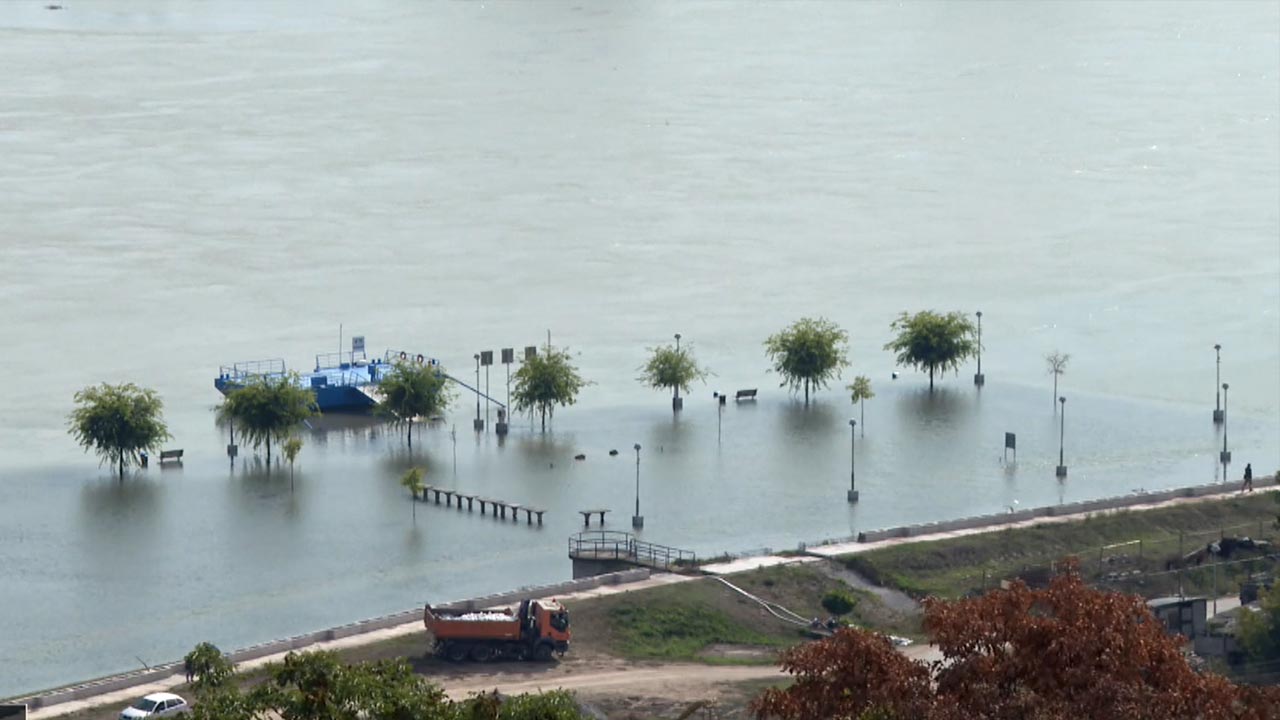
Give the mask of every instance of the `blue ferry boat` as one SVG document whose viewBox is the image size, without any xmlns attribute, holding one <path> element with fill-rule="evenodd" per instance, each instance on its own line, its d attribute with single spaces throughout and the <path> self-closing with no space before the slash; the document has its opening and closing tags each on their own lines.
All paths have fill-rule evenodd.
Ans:
<svg viewBox="0 0 1280 720">
<path fill-rule="evenodd" d="M 439 361 L 421 354 L 404 351 L 387 350 L 382 357 L 369 359 L 362 350 L 358 351 L 317 354 L 313 371 L 291 375 L 282 359 L 271 359 L 240 362 L 221 367 L 213 386 L 224 395 L 236 390 L 257 377 L 294 377 L 298 385 L 314 391 L 320 412 L 368 410 L 378 402 L 376 391 L 378 383 L 394 366 L 396 362 L 411 362 L 439 366 Z"/>
</svg>

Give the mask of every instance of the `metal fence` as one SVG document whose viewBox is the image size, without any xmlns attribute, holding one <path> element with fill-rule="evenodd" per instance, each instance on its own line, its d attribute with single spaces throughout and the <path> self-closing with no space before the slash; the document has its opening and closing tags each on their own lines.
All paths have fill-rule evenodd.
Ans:
<svg viewBox="0 0 1280 720">
<path fill-rule="evenodd" d="M 665 569 L 678 564 L 693 564 L 696 560 L 696 554 L 691 551 L 639 540 L 631 533 L 601 530 L 581 532 L 570 537 L 568 545 L 570 557 L 578 559 L 617 560 Z"/>
</svg>

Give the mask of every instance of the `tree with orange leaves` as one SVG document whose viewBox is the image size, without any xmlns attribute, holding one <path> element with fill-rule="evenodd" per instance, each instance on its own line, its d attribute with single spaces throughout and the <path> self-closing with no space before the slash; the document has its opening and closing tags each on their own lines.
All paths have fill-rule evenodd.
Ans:
<svg viewBox="0 0 1280 720">
<path fill-rule="evenodd" d="M 752 711 L 759 719 L 800 720 L 1095 720 L 1280 720 L 1280 689 L 1238 686 L 1219 676 L 1199 673 L 1190 667 L 1176 638 L 1169 635 L 1140 597 L 1094 590 L 1085 585 L 1071 564 L 1043 590 L 1032 590 L 1021 582 L 978 598 L 954 601 L 925 600 L 925 628 L 944 659 L 930 663 L 905 658 L 883 636 L 858 629 L 842 629 L 832 638 L 784 652 L 781 664 L 795 678 L 791 687 L 768 689 L 753 702 Z"/>
</svg>

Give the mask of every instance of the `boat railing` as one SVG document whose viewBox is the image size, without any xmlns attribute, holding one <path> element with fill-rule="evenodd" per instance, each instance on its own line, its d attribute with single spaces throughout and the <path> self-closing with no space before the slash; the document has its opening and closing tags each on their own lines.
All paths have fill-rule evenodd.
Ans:
<svg viewBox="0 0 1280 720">
<path fill-rule="evenodd" d="M 340 368 L 344 365 L 350 366 L 354 365 L 357 360 L 368 360 L 364 352 L 360 352 L 361 358 L 354 358 L 356 353 L 349 351 L 337 352 L 317 354 L 315 367 L 317 371 L 327 369 L 335 369 Z"/>
<path fill-rule="evenodd" d="M 285 362 L 281 359 L 266 359 L 261 360 L 238 362 L 230 366 L 220 366 L 219 372 L 220 377 L 235 381 L 242 381 L 254 377 L 283 375 L 285 371 Z"/>
<path fill-rule="evenodd" d="M 439 366 L 439 360 L 421 354 L 403 350 L 388 349 L 384 354 L 383 360 L 388 364 L 393 366 L 397 363 L 402 361 L 411 362 L 416 362 L 417 358 L 421 355 L 425 364 Z"/>
</svg>

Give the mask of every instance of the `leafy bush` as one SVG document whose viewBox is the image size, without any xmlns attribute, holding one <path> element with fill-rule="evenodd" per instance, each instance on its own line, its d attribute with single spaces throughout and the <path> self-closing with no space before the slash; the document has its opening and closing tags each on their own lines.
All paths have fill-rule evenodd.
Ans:
<svg viewBox="0 0 1280 720">
<path fill-rule="evenodd" d="M 857 603 L 857 599 L 844 590 L 834 590 L 825 594 L 821 601 L 823 608 L 834 615 L 843 615 L 852 611 Z"/>
</svg>

